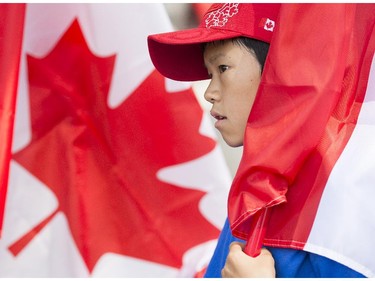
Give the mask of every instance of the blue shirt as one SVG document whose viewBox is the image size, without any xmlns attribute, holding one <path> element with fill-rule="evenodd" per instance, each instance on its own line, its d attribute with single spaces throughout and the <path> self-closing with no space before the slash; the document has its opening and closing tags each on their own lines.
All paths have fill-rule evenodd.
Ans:
<svg viewBox="0 0 375 281">
<path fill-rule="evenodd" d="M 339 263 L 319 255 L 300 250 L 276 248 L 266 247 L 272 254 L 275 261 L 276 277 L 283 278 L 337 278 L 341 277 L 352 278 L 357 278 L 364 277 L 363 275 Z M 232 236 L 228 221 L 227 219 L 219 237 L 217 245 L 204 277 L 209 278 L 216 278 L 221 277 L 221 271 L 224 266 L 228 252 L 230 243 L 234 241 L 245 242 Z"/>
</svg>

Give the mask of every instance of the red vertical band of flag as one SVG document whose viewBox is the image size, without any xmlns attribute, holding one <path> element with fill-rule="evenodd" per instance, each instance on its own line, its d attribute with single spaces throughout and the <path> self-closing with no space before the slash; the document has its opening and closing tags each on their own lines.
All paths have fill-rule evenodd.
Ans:
<svg viewBox="0 0 375 281">
<path fill-rule="evenodd" d="M 1 231 L 3 219 L 6 194 L 7 190 L 9 166 L 11 151 L 14 117 L 18 76 L 19 70 L 20 54 L 22 45 L 23 29 L 24 22 L 25 4 L 0 4 L 0 138 L 1 142 L 0 149 L 0 231 Z"/>
<path fill-rule="evenodd" d="M 368 39 L 373 27 L 373 16 L 370 12 L 373 7 L 357 6 L 353 4 L 332 5 L 304 4 L 284 4 L 281 9 L 278 22 L 270 49 L 261 84 L 247 126 L 244 144 L 244 153 L 229 196 L 229 217 L 234 235 L 244 239 L 251 237 L 254 214 L 265 208 L 289 201 L 272 209 L 270 222 L 267 230 L 268 244 L 273 245 L 301 248 L 306 240 L 325 184 L 332 168 L 351 135 L 358 115 L 358 102 L 362 102 L 365 88 L 358 84 L 359 75 L 368 76 L 369 66 L 368 60 L 364 61 L 363 56 L 372 49 Z"/>
</svg>

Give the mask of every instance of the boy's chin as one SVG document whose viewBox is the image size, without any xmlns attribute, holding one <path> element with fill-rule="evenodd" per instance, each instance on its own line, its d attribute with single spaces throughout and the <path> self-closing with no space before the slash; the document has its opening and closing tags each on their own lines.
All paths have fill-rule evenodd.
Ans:
<svg viewBox="0 0 375 281">
<path fill-rule="evenodd" d="M 224 136 L 223 135 L 223 139 L 227 145 L 233 148 L 239 147 L 243 146 L 243 140 L 238 140 L 231 138 L 227 138 Z"/>
</svg>

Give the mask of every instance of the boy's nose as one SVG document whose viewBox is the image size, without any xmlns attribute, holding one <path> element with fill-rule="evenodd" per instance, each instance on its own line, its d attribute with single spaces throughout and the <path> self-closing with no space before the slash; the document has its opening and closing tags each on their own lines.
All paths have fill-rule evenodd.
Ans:
<svg viewBox="0 0 375 281">
<path fill-rule="evenodd" d="M 209 102 L 212 104 L 216 101 L 218 100 L 218 92 L 217 90 L 214 86 L 212 80 L 211 81 L 204 94 L 204 98 Z"/>
</svg>

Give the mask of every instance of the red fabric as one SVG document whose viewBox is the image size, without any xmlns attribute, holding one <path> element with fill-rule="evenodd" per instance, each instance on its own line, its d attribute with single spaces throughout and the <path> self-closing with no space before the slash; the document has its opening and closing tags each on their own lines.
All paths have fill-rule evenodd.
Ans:
<svg viewBox="0 0 375 281">
<path fill-rule="evenodd" d="M 243 157 L 233 183 L 229 197 L 229 218 L 234 235 L 244 239 L 257 239 L 250 228 L 253 214 L 267 207 L 272 207 L 264 243 L 273 246 L 302 248 L 308 237 L 325 184 L 332 169 L 353 131 L 364 96 L 372 57 L 374 52 L 374 25 L 375 5 L 353 4 L 282 4 L 279 17 L 259 91 L 249 119 L 246 131 Z"/>
<path fill-rule="evenodd" d="M 8 179 L 9 166 L 11 155 L 11 150 L 13 127 L 17 86 L 21 48 L 22 44 L 25 4 L 0 4 L 0 139 L 1 141 L 0 150 L 0 233 L 1 233 Z"/>
</svg>

